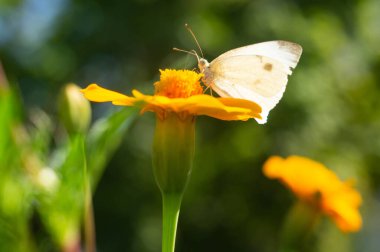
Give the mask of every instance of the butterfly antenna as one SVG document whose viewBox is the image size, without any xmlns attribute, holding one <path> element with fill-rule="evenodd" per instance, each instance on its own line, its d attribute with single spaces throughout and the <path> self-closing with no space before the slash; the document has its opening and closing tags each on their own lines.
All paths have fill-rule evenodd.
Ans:
<svg viewBox="0 0 380 252">
<path fill-rule="evenodd" d="M 203 52 L 197 39 L 196 38 L 196 37 L 192 30 L 188 24 L 185 24 L 186 29 L 187 29 L 193 38 L 196 43 L 196 44 L 198 47 L 198 48 L 200 51 L 202 58 L 204 58 Z"/>
<path fill-rule="evenodd" d="M 189 51 L 177 48 L 173 48 L 174 51 L 184 52 L 185 53 L 193 55 L 197 58 L 198 62 L 200 60 L 198 54 L 197 55 L 196 51 L 192 50 L 193 51 Z"/>
</svg>

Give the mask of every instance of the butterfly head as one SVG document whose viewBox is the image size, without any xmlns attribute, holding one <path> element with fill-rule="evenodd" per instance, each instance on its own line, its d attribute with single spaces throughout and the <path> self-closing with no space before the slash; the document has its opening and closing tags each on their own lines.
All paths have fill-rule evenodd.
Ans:
<svg viewBox="0 0 380 252">
<path fill-rule="evenodd" d="M 210 64 L 209 63 L 206 59 L 202 58 L 199 58 L 198 61 L 198 66 L 201 73 L 203 73 L 204 72 L 206 68 L 208 68 Z"/>
</svg>

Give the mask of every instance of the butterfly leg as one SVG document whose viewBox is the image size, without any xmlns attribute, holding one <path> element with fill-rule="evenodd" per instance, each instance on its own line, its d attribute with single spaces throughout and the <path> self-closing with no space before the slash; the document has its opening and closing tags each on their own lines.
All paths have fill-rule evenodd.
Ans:
<svg viewBox="0 0 380 252">
<path fill-rule="evenodd" d="M 213 96 L 213 94 L 212 90 L 211 85 L 206 85 L 206 88 L 203 93 L 206 93 L 209 89 L 210 91 L 210 95 Z"/>
</svg>

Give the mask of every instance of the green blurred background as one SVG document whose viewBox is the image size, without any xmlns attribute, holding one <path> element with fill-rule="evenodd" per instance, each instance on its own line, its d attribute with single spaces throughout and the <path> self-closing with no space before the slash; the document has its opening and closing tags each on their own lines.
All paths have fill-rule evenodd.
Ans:
<svg viewBox="0 0 380 252">
<path fill-rule="evenodd" d="M 350 235 L 343 234 L 327 219 L 321 223 L 309 251 L 349 252 L 354 251 L 378 252 L 380 245 L 380 88 L 380 0 L 283 1 L 279 0 L 197 0 L 191 1 L 121 0 L 0 0 L 0 58 L 10 83 L 18 87 L 26 112 L 38 107 L 57 118 L 56 101 L 58 92 L 67 82 L 74 82 L 82 87 L 95 82 L 105 87 L 129 94 L 135 88 L 147 93 L 153 93 L 152 83 L 158 79 L 158 69 L 171 68 L 196 68 L 194 57 L 172 51 L 173 47 L 196 49 L 194 42 L 184 27 L 185 22 L 190 24 L 200 43 L 207 59 L 211 60 L 227 50 L 248 44 L 277 39 L 293 41 L 302 45 L 304 51 L 298 66 L 290 78 L 284 97 L 270 115 L 267 124 L 259 125 L 253 120 L 246 122 L 226 122 L 204 117 L 197 118 L 196 153 L 193 174 L 182 205 L 177 241 L 177 251 L 277 251 L 280 226 L 295 198 L 277 182 L 266 179 L 261 172 L 262 163 L 271 155 L 302 155 L 318 160 L 337 172 L 342 179 L 355 178 L 365 201 L 361 209 L 365 224 L 359 233 Z M 98 251 L 160 251 L 161 235 L 161 199 L 153 177 L 151 165 L 151 145 L 155 119 L 153 113 L 147 113 L 136 120 L 108 165 L 94 195 L 94 205 Z M 94 120 L 103 117 L 112 106 L 105 104 L 93 104 Z"/>
</svg>

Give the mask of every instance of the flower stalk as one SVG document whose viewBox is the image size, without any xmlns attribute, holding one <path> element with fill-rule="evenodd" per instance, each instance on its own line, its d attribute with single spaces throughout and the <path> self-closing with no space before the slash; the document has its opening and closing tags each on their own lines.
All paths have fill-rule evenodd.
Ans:
<svg viewBox="0 0 380 252">
<path fill-rule="evenodd" d="M 175 252 L 175 245 L 176 235 L 178 220 L 182 198 L 182 195 L 174 194 L 175 195 L 167 194 L 162 194 L 163 206 L 163 216 L 162 239 L 162 252 Z"/>
<path fill-rule="evenodd" d="M 194 151 L 195 127 L 195 117 L 184 114 L 179 114 L 170 112 L 166 112 L 162 114 L 157 114 L 157 120 L 153 146 L 153 168 L 156 181 L 162 195 L 163 207 L 163 219 L 162 252 L 173 252 L 175 248 L 175 242 L 178 219 L 182 198 L 190 177 L 193 163 Z"/>
<path fill-rule="evenodd" d="M 301 201 L 297 201 L 290 210 L 286 218 L 282 228 L 281 235 L 280 252 L 293 251 L 303 251 L 305 248 L 307 251 L 307 245 L 310 244 L 310 239 L 316 227 L 319 222 L 321 215 L 320 211 L 316 208 L 305 203 Z"/>
</svg>

